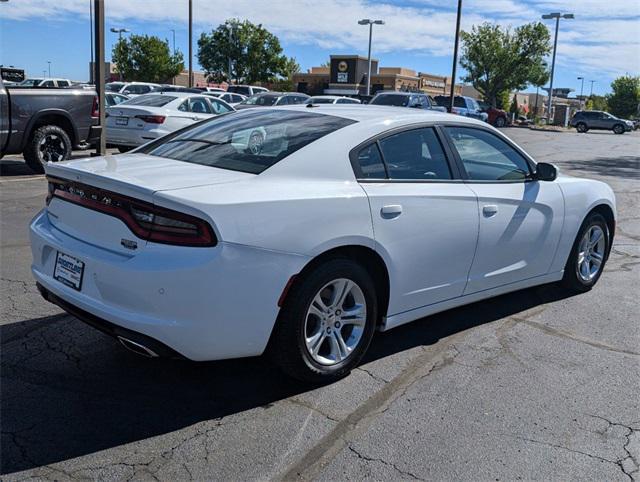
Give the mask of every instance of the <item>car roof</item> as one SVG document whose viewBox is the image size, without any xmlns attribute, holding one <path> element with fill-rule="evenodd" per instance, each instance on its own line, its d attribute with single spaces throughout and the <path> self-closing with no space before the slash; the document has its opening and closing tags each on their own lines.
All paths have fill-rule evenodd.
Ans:
<svg viewBox="0 0 640 482">
<path fill-rule="evenodd" d="M 440 111 L 419 109 L 401 108 L 393 106 L 383 106 L 368 104 L 317 104 L 310 108 L 306 105 L 269 107 L 272 109 L 281 110 L 297 110 L 304 109 L 309 112 L 317 113 L 335 116 L 360 122 L 369 122 L 392 121 L 399 123 L 435 122 L 452 121 L 459 123 L 487 126 L 487 123 L 468 117 L 445 113 Z"/>
<path fill-rule="evenodd" d="M 415 95 L 422 94 L 426 95 L 425 93 L 421 92 L 408 92 L 388 91 L 382 91 L 384 92 L 380 92 L 376 93 L 376 96 L 383 95 Z"/>
</svg>

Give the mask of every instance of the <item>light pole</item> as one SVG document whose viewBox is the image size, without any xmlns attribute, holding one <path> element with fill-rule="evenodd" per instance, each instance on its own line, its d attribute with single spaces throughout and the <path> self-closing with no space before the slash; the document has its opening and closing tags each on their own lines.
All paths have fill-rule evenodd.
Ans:
<svg viewBox="0 0 640 482">
<path fill-rule="evenodd" d="M 192 63 L 193 59 L 192 44 L 192 35 L 193 15 L 193 11 L 192 0 L 188 0 L 188 20 L 189 24 L 188 29 L 188 43 L 189 41 L 188 52 L 189 57 L 188 64 L 188 70 L 189 68 L 188 77 L 188 86 L 189 88 L 193 87 L 193 72 Z"/>
<path fill-rule="evenodd" d="M 176 52 L 175 45 L 175 29 L 170 29 L 171 33 L 172 31 L 173 45 L 172 50 L 173 52 L 174 57 Z"/>
<path fill-rule="evenodd" d="M 48 77 L 51 78 L 51 61 L 47 61 L 48 65 Z"/>
<path fill-rule="evenodd" d="M 581 81 L 580 98 L 580 102 L 581 110 L 583 107 L 583 93 L 584 81 L 584 77 L 581 76 L 576 78 Z"/>
<path fill-rule="evenodd" d="M 590 98 L 593 94 L 593 84 L 597 81 L 593 80 L 590 80 L 591 85 L 590 92 Z"/>
<path fill-rule="evenodd" d="M 371 56 L 372 34 L 373 24 L 382 25 L 386 23 L 382 20 L 363 19 L 358 21 L 358 25 L 369 25 L 369 35 L 368 58 L 368 67 L 367 82 L 366 95 L 369 96 L 370 94 L 371 80 L 370 82 L 371 76 Z"/>
<path fill-rule="evenodd" d="M 542 19 L 546 20 L 551 19 L 555 19 L 556 21 L 555 31 L 553 52 L 552 57 L 552 64 L 550 76 L 549 96 L 548 103 L 547 124 L 551 119 L 552 106 L 553 86 L 554 73 L 556 54 L 558 36 L 559 24 L 561 18 L 566 19 L 573 19 L 575 15 L 570 13 L 562 14 L 558 12 L 542 15 Z"/>
<path fill-rule="evenodd" d="M 113 33 L 117 33 L 119 37 L 118 39 L 118 43 L 120 43 L 122 39 L 122 33 L 126 33 L 130 32 L 130 30 L 125 28 L 117 28 L 111 27 L 110 30 Z M 118 67 L 119 75 L 119 79 L 122 83 L 123 79 L 123 75 L 119 65 Z"/>
<path fill-rule="evenodd" d="M 449 112 L 453 112 L 455 92 L 455 82 L 457 63 L 459 40 L 460 24 L 461 20 L 462 0 L 458 0 L 456 27 L 453 62 L 452 69 L 449 109 L 448 110 Z"/>
</svg>

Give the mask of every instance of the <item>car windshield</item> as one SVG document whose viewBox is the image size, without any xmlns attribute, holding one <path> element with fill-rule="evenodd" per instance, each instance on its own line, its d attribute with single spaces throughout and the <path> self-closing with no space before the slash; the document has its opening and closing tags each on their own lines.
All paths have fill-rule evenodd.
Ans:
<svg viewBox="0 0 640 482">
<path fill-rule="evenodd" d="M 309 103 L 314 104 L 333 104 L 335 100 L 336 99 L 328 98 L 313 98 L 313 97 L 309 99 Z"/>
<path fill-rule="evenodd" d="M 399 106 L 404 107 L 408 106 L 409 100 L 409 95 L 377 95 L 371 102 L 372 105 L 376 105 Z"/>
<path fill-rule="evenodd" d="M 44 80 L 45 79 L 26 79 L 19 83 L 19 85 L 24 86 L 36 86 Z"/>
<path fill-rule="evenodd" d="M 161 107 L 176 99 L 177 97 L 169 95 L 159 94 L 150 94 L 148 95 L 144 95 L 127 100 L 122 104 L 131 105 L 135 105 L 153 107 Z"/>
<path fill-rule="evenodd" d="M 249 173 L 258 174 L 304 146 L 328 134 L 351 124 L 355 121 L 334 116 L 316 113 L 276 110 L 249 109 L 241 112 L 226 114 L 169 135 L 140 149 L 136 152 L 203 165 Z"/>
<path fill-rule="evenodd" d="M 122 83 L 109 83 L 105 84 L 105 90 L 108 91 L 113 92 L 117 92 L 125 85 Z"/>
<path fill-rule="evenodd" d="M 242 104 L 249 105 L 270 106 L 274 105 L 279 98 L 279 96 L 269 95 L 255 95 L 243 101 Z"/>
</svg>

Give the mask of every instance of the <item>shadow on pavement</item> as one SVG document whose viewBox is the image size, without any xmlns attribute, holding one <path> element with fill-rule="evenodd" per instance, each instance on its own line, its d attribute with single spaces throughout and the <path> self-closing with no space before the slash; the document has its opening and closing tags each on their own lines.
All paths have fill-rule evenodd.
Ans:
<svg viewBox="0 0 640 482">
<path fill-rule="evenodd" d="M 0 177 L 18 176 L 22 176 L 31 175 L 37 174 L 29 168 L 25 162 L 20 160 L 16 160 L 2 159 L 0 162 Z"/>
<path fill-rule="evenodd" d="M 289 379 L 263 358 L 204 363 L 145 359 L 128 353 L 113 341 L 67 315 L 30 320 L 0 327 L 2 343 L 0 374 L 2 378 L 0 473 L 7 474 L 62 461 L 181 429 L 199 422 L 216 419 L 269 404 L 315 388 Z M 568 297 L 568 293 L 550 285 L 517 292 L 429 317 L 376 336 L 364 362 L 369 362 L 418 346 L 431 345 L 450 335 L 521 312 L 531 307 Z"/>
<path fill-rule="evenodd" d="M 636 179 L 640 179 L 640 157 L 630 156 L 621 156 L 619 157 L 599 157 L 594 159 L 582 160 L 577 160 L 563 161 L 562 165 L 569 167 L 569 168 L 579 170 L 585 173 L 589 173 L 604 176 Z"/>
</svg>

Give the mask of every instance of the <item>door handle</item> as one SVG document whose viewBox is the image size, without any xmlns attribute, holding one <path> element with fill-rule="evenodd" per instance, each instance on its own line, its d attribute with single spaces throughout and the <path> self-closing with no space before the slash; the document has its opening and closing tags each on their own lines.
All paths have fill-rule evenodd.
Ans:
<svg viewBox="0 0 640 482">
<path fill-rule="evenodd" d="M 403 209 L 401 205 L 386 205 L 381 208 L 381 216 L 386 219 L 389 219 L 397 217 L 402 214 Z"/>
<path fill-rule="evenodd" d="M 486 217 L 491 217 L 498 213 L 498 206 L 496 205 L 485 205 L 483 208 L 483 215 Z"/>
</svg>

